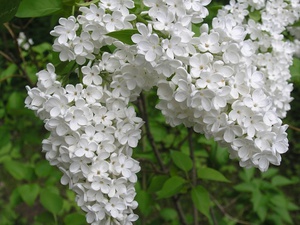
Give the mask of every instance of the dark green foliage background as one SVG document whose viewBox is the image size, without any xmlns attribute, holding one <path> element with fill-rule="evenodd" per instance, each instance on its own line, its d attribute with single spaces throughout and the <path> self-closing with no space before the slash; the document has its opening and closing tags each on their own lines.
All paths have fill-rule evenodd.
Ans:
<svg viewBox="0 0 300 225">
<path fill-rule="evenodd" d="M 182 126 L 174 128 L 167 126 L 161 113 L 155 109 L 157 98 L 154 90 L 143 94 L 135 104 L 139 115 L 147 122 L 143 129 L 143 137 L 133 156 L 140 162 L 142 170 L 139 174 L 139 181 L 136 186 L 137 192 L 136 200 L 140 203 L 136 212 L 140 217 L 136 225 L 149 225 L 214 224 L 223 225 L 252 224 L 280 225 L 285 224 L 297 224 L 300 220 L 300 189 L 299 183 L 300 165 L 299 161 L 300 149 L 300 106 L 299 102 L 300 90 L 300 60 L 295 58 L 291 71 L 294 85 L 292 108 L 284 122 L 290 125 L 289 134 L 290 149 L 284 156 L 280 167 L 271 167 L 266 173 L 261 173 L 256 169 L 247 170 L 240 168 L 237 161 L 229 160 L 227 150 L 221 148 L 212 140 L 206 140 L 203 135 L 197 134 Z M 24 108 L 24 101 L 26 97 L 26 84 L 34 88 L 36 81 L 35 73 L 44 68 L 49 61 L 57 64 L 57 55 L 51 51 L 52 38 L 49 33 L 56 23 L 59 17 L 71 15 L 72 11 L 76 12 L 75 4 L 85 4 L 85 1 L 65 0 L 44 0 L 44 8 L 33 5 L 33 0 L 22 0 L 17 16 L 26 18 L 13 17 L 17 11 L 13 9 L 20 1 L 12 0 L 0 14 L 1 25 L 0 52 L 0 225 L 50 225 L 55 224 L 86 225 L 84 214 L 75 203 L 75 194 L 60 184 L 61 172 L 56 168 L 49 165 L 41 151 L 41 141 L 48 136 L 42 122 L 36 118 L 33 112 Z M 27 50 L 20 49 L 16 43 L 16 38 L 21 31 L 34 40 L 34 45 Z M 224 1 L 213 1 L 210 11 L 213 15 Z M 33 7 L 40 7 L 39 12 Z M 48 6 L 54 3 L 56 7 Z"/>
</svg>

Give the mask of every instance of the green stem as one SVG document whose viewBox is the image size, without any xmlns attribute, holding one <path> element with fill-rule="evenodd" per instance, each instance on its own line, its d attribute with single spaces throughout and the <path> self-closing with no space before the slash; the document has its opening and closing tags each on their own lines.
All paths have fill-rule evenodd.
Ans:
<svg viewBox="0 0 300 225">
<path fill-rule="evenodd" d="M 53 213 L 54 221 L 55 221 L 55 225 L 58 225 L 57 217 L 56 214 Z"/>
</svg>

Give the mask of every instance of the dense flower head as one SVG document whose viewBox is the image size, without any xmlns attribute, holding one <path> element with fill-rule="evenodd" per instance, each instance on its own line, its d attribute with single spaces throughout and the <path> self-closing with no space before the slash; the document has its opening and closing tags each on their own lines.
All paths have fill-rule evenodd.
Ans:
<svg viewBox="0 0 300 225">
<path fill-rule="evenodd" d="M 52 64 L 48 64 L 47 69 L 38 73 L 38 86 L 32 89 L 28 88 L 29 95 L 26 100 L 27 107 L 36 111 L 37 116 L 44 120 L 46 129 L 51 132 L 50 137 L 43 141 L 43 150 L 51 164 L 57 166 L 64 174 L 61 181 L 75 191 L 79 188 L 82 192 L 77 192 L 77 199 L 84 201 L 79 204 L 88 213 L 87 220 L 96 222 L 111 217 L 112 220 L 123 221 L 130 215 L 137 204 L 134 200 L 135 192 L 130 191 L 137 180 L 136 173 L 140 170 L 139 163 L 131 157 L 132 152 L 131 148 L 136 147 L 141 134 L 142 120 L 136 116 L 132 106 L 126 107 L 126 99 L 114 101 L 110 88 L 92 85 L 84 86 L 82 84 L 62 86 L 60 82 L 56 81 L 56 75 Z M 96 204 L 101 206 L 105 202 L 118 202 L 119 207 L 113 208 L 103 208 L 103 212 L 94 209 Z M 100 191 L 103 196 L 90 198 L 86 196 L 89 191 Z M 45 93 L 54 85 L 58 86 L 52 93 Z"/>
<path fill-rule="evenodd" d="M 223 7 L 209 25 L 203 22 L 209 13 L 207 7 L 211 0 L 144 0 L 145 11 L 141 12 L 142 20 L 132 13 L 135 6 L 133 0 L 102 0 L 97 4 L 79 8 L 80 15 L 59 19 L 59 24 L 51 32 L 55 39 L 52 49 L 58 53 L 61 61 L 74 61 L 77 66 L 76 72 L 79 78 L 76 84 L 63 84 L 51 63 L 47 64 L 47 69 L 37 73 L 38 78 L 37 87 L 31 88 L 27 87 L 28 93 L 25 103 L 45 124 L 46 129 L 50 131 L 50 137 L 43 141 L 43 150 L 51 165 L 55 165 L 63 172 L 62 183 L 69 186 L 76 194 L 76 202 L 86 213 L 87 222 L 93 224 L 130 224 L 138 218 L 132 211 L 137 207 L 134 185 L 137 181 L 136 173 L 140 170 L 139 163 L 132 158 L 132 148 L 136 147 L 141 136 L 142 119 L 136 116 L 134 107 L 129 104 L 136 100 L 142 91 L 147 91 L 156 86 L 159 102 L 156 107 L 161 110 L 167 121 L 171 126 L 183 124 L 227 147 L 231 158 L 238 158 L 242 167 L 256 167 L 265 172 L 271 164 L 280 165 L 281 155 L 288 150 L 287 125 L 283 125 L 282 121 L 290 107 L 292 86 L 288 81 L 290 77 L 289 67 L 292 63 L 293 54 L 299 54 L 299 39 L 292 42 L 284 39 L 283 31 L 299 19 L 300 3 L 295 0 L 288 1 L 232 0 L 229 5 Z M 110 32 L 134 29 L 131 45 L 110 36 Z M 252 12 L 259 12 L 259 19 L 253 19 Z M 138 22 L 147 19 L 146 23 Z M 200 24 L 197 29 L 195 24 Z"/>
<path fill-rule="evenodd" d="M 266 171 L 270 163 L 279 165 L 281 160 L 281 154 L 287 151 L 288 143 L 285 131 L 288 127 L 282 124 L 281 118 L 285 117 L 287 111 L 290 107 L 292 85 L 288 83 L 290 76 L 289 67 L 292 62 L 294 44 L 284 40 L 282 33 L 288 24 L 292 24 L 299 19 L 299 6 L 295 5 L 290 11 L 290 4 L 280 4 L 276 1 L 260 6 L 261 21 L 257 22 L 251 19 L 248 9 L 254 5 L 245 1 L 231 1 L 229 5 L 224 7 L 213 20 L 211 29 L 204 23 L 200 28 L 200 36 L 196 37 L 190 32 L 190 42 L 186 43 L 181 42 L 181 46 L 189 56 L 186 60 L 181 60 L 182 65 L 176 69 L 168 81 L 162 80 L 158 82 L 158 95 L 161 100 L 157 106 L 167 118 L 167 122 L 174 126 L 181 124 L 189 127 L 193 127 L 196 132 L 204 133 L 208 138 L 212 137 L 222 145 L 228 147 L 231 158 L 239 158 L 241 167 L 258 167 L 261 171 Z M 162 30 L 170 39 L 179 38 L 186 35 L 166 29 Z M 286 10 L 287 19 L 278 24 L 271 19 L 267 20 L 265 16 L 269 15 L 277 19 L 281 17 L 280 13 Z M 168 57 L 168 53 L 166 52 L 159 57 L 172 61 L 178 57 Z M 166 14 L 171 13 L 171 7 L 166 3 L 163 8 Z M 183 18 L 174 13 L 174 20 L 172 26 Z M 236 144 L 242 141 L 247 142 L 247 155 L 243 145 Z M 273 10 L 275 2 L 280 9 L 276 11 Z"/>
</svg>

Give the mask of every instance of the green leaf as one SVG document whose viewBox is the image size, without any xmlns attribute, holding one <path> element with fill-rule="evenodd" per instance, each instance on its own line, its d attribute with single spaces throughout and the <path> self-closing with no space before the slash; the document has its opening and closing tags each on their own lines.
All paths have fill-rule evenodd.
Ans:
<svg viewBox="0 0 300 225">
<path fill-rule="evenodd" d="M 278 173 L 278 169 L 276 168 L 269 168 L 266 172 L 262 173 L 261 172 L 261 177 L 264 178 L 268 178 L 273 177 Z"/>
<path fill-rule="evenodd" d="M 35 222 L 40 223 L 37 225 L 53 225 L 58 223 L 54 221 L 54 216 L 50 212 L 46 211 L 44 212 L 43 212 L 39 214 L 35 217 Z"/>
<path fill-rule="evenodd" d="M 0 148 L 2 147 L 6 147 L 10 142 L 10 131 L 8 126 L 2 125 L 0 127 L 0 135 L 1 139 L 0 144 Z M 0 151 L 1 153 L 2 151 L 2 150 Z"/>
<path fill-rule="evenodd" d="M 153 137 L 156 142 L 165 141 L 167 134 L 168 134 L 165 128 L 165 126 L 155 121 L 151 121 L 150 123 L 151 131 L 153 135 Z"/>
<path fill-rule="evenodd" d="M 14 92 L 9 96 L 8 100 L 8 104 L 7 102 L 6 108 L 8 113 L 13 114 L 17 111 L 21 109 L 22 111 L 24 108 L 24 99 L 23 95 L 19 92 Z"/>
<path fill-rule="evenodd" d="M 255 11 L 250 11 L 249 13 L 249 17 L 256 22 L 260 21 L 261 19 L 261 12 L 258 10 L 253 10 Z"/>
<path fill-rule="evenodd" d="M 10 81 L 12 77 L 17 72 L 18 68 L 16 64 L 10 64 L 4 71 L 0 73 L 0 83 L 4 81 Z"/>
<path fill-rule="evenodd" d="M 11 160 L 9 161 L 5 161 L 4 164 L 5 169 L 16 179 L 19 180 L 26 179 L 24 180 L 29 180 L 32 178 L 33 172 L 33 168 L 23 163 L 16 161 Z"/>
<path fill-rule="evenodd" d="M 154 176 L 151 180 L 150 184 L 147 190 L 149 193 L 153 193 L 159 191 L 165 182 L 168 178 L 168 176 L 164 175 L 156 175 L 158 176 Z"/>
<path fill-rule="evenodd" d="M 32 50 L 37 53 L 42 55 L 43 53 L 47 51 L 51 51 L 52 48 L 51 44 L 50 44 L 46 42 L 42 43 L 38 45 L 32 46 Z"/>
<path fill-rule="evenodd" d="M 10 142 L 9 141 L 6 145 L 2 146 L 0 146 L 0 155 L 4 155 L 2 156 L 7 155 L 8 155 L 12 148 L 12 143 Z"/>
<path fill-rule="evenodd" d="M 300 59 L 295 57 L 293 59 L 293 64 L 290 68 L 290 71 L 292 78 L 293 81 L 300 82 Z"/>
<path fill-rule="evenodd" d="M 290 224 L 294 224 L 290 215 L 287 209 L 286 208 L 276 207 L 274 209 L 283 221 L 284 221 Z"/>
<path fill-rule="evenodd" d="M 255 168 L 245 168 L 239 175 L 241 178 L 243 180 L 247 182 L 248 182 L 253 178 L 255 170 Z"/>
<path fill-rule="evenodd" d="M 267 214 L 268 209 L 264 204 L 263 206 L 259 206 L 257 210 L 257 213 L 261 221 L 265 221 Z"/>
<path fill-rule="evenodd" d="M 147 192 L 143 190 L 139 190 L 138 192 L 137 190 L 137 194 L 135 198 L 138 203 L 138 208 L 142 214 L 146 216 L 150 213 L 152 209 L 151 204 L 151 195 Z"/>
<path fill-rule="evenodd" d="M 192 31 L 194 32 L 194 36 L 197 37 L 201 36 L 200 35 L 200 28 L 201 24 L 194 24 L 193 22 L 192 27 Z"/>
<path fill-rule="evenodd" d="M 300 25 L 300 20 L 297 21 L 293 24 L 290 26 L 295 27 L 299 27 Z"/>
<path fill-rule="evenodd" d="M 162 198 L 168 198 L 178 193 L 179 193 L 183 186 L 186 182 L 184 179 L 178 176 L 174 176 L 170 178 L 164 183 L 164 184 L 161 190 L 157 192 L 156 193 L 159 199 Z"/>
<path fill-rule="evenodd" d="M 7 22 L 13 18 L 16 13 L 18 9 L 19 3 L 20 5 L 20 0 L 11 0 L 9 1 L 1 2 L 0 13 L 0 24 Z"/>
<path fill-rule="evenodd" d="M 197 171 L 198 178 L 206 180 L 210 180 L 224 182 L 230 182 L 225 176 L 218 171 L 211 168 L 205 167 L 201 168 Z"/>
<path fill-rule="evenodd" d="M 18 190 L 19 191 L 21 198 L 22 196 L 23 201 L 30 206 L 32 206 L 34 203 L 39 193 L 39 188 L 38 184 L 25 184 L 20 186 L 19 185 Z"/>
<path fill-rule="evenodd" d="M 228 164 L 229 159 L 229 155 L 227 150 L 224 148 L 220 147 L 217 143 L 213 142 L 212 149 L 210 155 L 210 157 L 212 161 L 213 162 L 220 166 L 220 167 Z M 205 152 L 207 151 L 202 151 Z"/>
<path fill-rule="evenodd" d="M 32 17 L 40 17 L 50 15 L 55 13 L 63 9 L 62 2 L 62 0 L 22 0 L 19 6 L 16 16 L 19 17 L 23 18 Z"/>
<path fill-rule="evenodd" d="M 209 210 L 210 206 L 210 200 L 208 191 L 202 186 L 200 184 L 192 189 L 191 194 L 192 200 L 197 209 L 208 218 L 210 218 Z"/>
<path fill-rule="evenodd" d="M 153 162 L 154 163 L 158 162 L 157 161 L 157 160 L 154 154 L 152 153 L 154 152 L 150 152 L 151 151 L 147 152 L 135 152 L 134 154 L 134 158 L 140 158 L 145 160 L 145 159 Z"/>
<path fill-rule="evenodd" d="M 255 189 L 253 192 L 251 200 L 252 201 L 254 210 L 257 211 L 257 210 L 262 203 L 262 196 L 263 198 L 261 191 L 259 189 Z"/>
<path fill-rule="evenodd" d="M 273 184 L 271 185 L 278 186 L 282 186 L 289 185 L 294 183 L 293 181 L 283 176 L 279 175 L 278 175 L 274 177 L 273 176 L 271 183 Z"/>
<path fill-rule="evenodd" d="M 132 35 L 139 33 L 137 29 L 126 29 L 124 30 L 123 30 L 111 32 L 107 34 L 106 35 L 117 39 L 122 42 L 129 45 L 133 45 L 134 43 L 131 39 Z"/>
<path fill-rule="evenodd" d="M 18 188 L 14 188 L 16 189 L 11 190 L 9 198 L 9 207 L 13 208 L 22 202 L 22 199 L 19 192 Z"/>
<path fill-rule="evenodd" d="M 57 65 L 54 66 L 56 67 L 55 70 L 56 72 L 60 74 L 67 74 L 71 72 L 71 70 L 75 65 L 75 61 L 67 62 L 69 61 L 63 62 L 60 61 Z"/>
<path fill-rule="evenodd" d="M 193 163 L 190 157 L 187 155 L 181 152 L 177 151 L 171 151 L 171 156 L 172 160 L 176 166 L 186 172 L 187 172 L 192 169 L 193 165 Z"/>
<path fill-rule="evenodd" d="M 75 213 L 70 213 L 72 214 L 68 214 L 64 219 L 64 224 L 67 225 L 86 225 L 86 220 L 84 215 L 83 214 Z"/>
<path fill-rule="evenodd" d="M 283 194 L 278 194 L 276 195 L 274 194 L 271 199 L 270 201 L 274 204 L 276 208 L 278 207 L 282 208 L 286 208 L 287 206 L 287 200 Z"/>
<path fill-rule="evenodd" d="M 291 211 L 295 211 L 300 210 L 300 207 L 292 202 L 288 202 L 287 205 L 287 209 Z"/>
<path fill-rule="evenodd" d="M 76 0 L 62 0 L 62 3 L 65 5 L 70 6 L 74 6 L 76 4 Z"/>
<path fill-rule="evenodd" d="M 50 212 L 54 214 L 58 214 L 62 209 L 63 205 L 63 200 L 61 196 L 59 194 L 52 191 L 48 189 L 42 189 L 40 193 L 40 202 L 43 206 L 46 209 Z"/>
<path fill-rule="evenodd" d="M 294 27 L 300 27 L 300 20 L 297 21 L 290 26 Z"/>
<path fill-rule="evenodd" d="M 162 218 L 166 221 L 173 221 L 178 219 L 178 215 L 175 209 L 171 208 L 162 208 L 164 209 L 160 210 L 160 214 Z"/>
<path fill-rule="evenodd" d="M 5 109 L 4 108 L 0 108 L 0 119 L 2 119 L 4 117 L 5 113 Z"/>
<path fill-rule="evenodd" d="M 253 191 L 255 187 L 255 185 L 254 184 L 249 182 L 250 183 L 246 182 L 248 183 L 244 182 L 246 183 L 242 183 L 234 186 L 233 188 L 238 191 L 241 192 L 253 192 Z"/>
<path fill-rule="evenodd" d="M 52 170 L 52 167 L 47 160 L 43 160 L 39 162 L 38 162 L 36 166 L 35 167 L 35 172 L 38 177 L 45 177 L 49 176 Z"/>
<path fill-rule="evenodd" d="M 12 161 L 11 156 L 7 155 L 3 155 L 5 156 L 0 156 L 0 164 L 5 163 L 3 162 L 11 161 L 11 159 Z"/>
</svg>

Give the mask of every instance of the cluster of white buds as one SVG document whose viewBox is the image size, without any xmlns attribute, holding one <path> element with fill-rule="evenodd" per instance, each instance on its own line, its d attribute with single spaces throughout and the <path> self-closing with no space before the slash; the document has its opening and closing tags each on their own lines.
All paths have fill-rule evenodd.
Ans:
<svg viewBox="0 0 300 225">
<path fill-rule="evenodd" d="M 206 7 L 212 0 L 144 0 L 143 5 L 147 10 L 140 13 L 139 18 L 132 13 L 135 6 L 132 0 L 102 0 L 97 4 L 79 8 L 81 14 L 76 17 L 61 18 L 51 34 L 56 37 L 53 46 L 54 51 L 59 52 L 60 61 L 76 61 L 79 83 L 63 85 L 59 82 L 53 64 L 47 64 L 47 70 L 39 71 L 37 88 L 28 88 L 28 96 L 25 103 L 28 108 L 35 111 L 38 117 L 44 121 L 46 129 L 51 132 L 50 137 L 43 141 L 43 150 L 51 164 L 57 166 L 64 174 L 61 181 L 75 191 L 77 203 L 87 214 L 87 222 L 93 224 L 120 224 L 129 225 L 138 218 L 133 212 L 137 205 L 134 186 L 137 180 L 136 174 L 140 169 L 138 162 L 132 158 L 132 148 L 136 147 L 141 136 L 142 120 L 136 116 L 134 107 L 128 105 L 142 93 L 157 85 L 157 93 L 160 100 L 157 106 L 165 116 L 168 123 L 173 126 L 183 124 L 229 148 L 231 158 L 238 158 L 242 167 L 257 167 L 262 171 L 266 171 L 270 164 L 280 165 L 281 155 L 288 150 L 287 127 L 281 121 L 290 107 L 292 85 L 287 82 L 290 77 L 289 67 L 292 63 L 294 43 L 285 40 L 282 34 L 286 27 L 299 20 L 300 4 L 297 0 L 283 1 L 276 0 L 268 1 L 244 0 L 234 1 L 222 8 L 210 26 L 204 22 L 209 12 Z M 110 36 L 111 32 L 129 29 L 137 31 L 130 37 L 134 44 L 130 45 Z M 260 18 L 256 20 L 251 19 L 253 12 L 259 12 Z"/>
<path fill-rule="evenodd" d="M 34 44 L 32 39 L 30 37 L 28 40 L 24 32 L 20 32 L 18 38 L 17 37 L 17 42 L 20 47 L 25 50 L 28 50 L 30 47 L 31 46 Z"/>
</svg>

